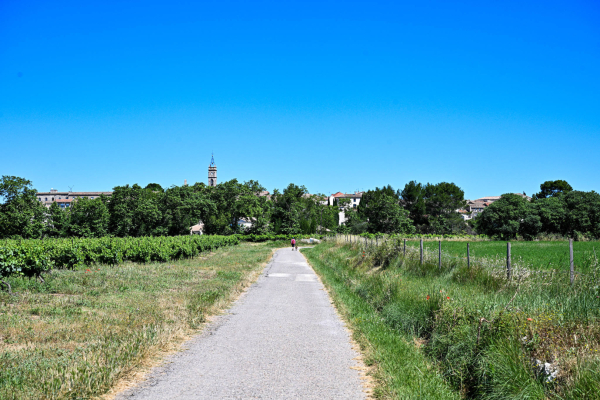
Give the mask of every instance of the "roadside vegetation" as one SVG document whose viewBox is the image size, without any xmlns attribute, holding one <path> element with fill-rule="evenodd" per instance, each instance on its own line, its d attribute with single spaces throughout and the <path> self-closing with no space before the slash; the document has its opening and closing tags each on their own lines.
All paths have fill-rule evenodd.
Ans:
<svg viewBox="0 0 600 400">
<path fill-rule="evenodd" d="M 141 365 L 155 360 L 157 354 L 171 350 L 185 338 L 199 329 L 207 317 L 217 312 L 254 280 L 271 256 L 273 248 L 281 246 L 282 242 L 271 241 L 264 243 L 245 243 L 207 251 L 193 257 L 166 262 L 150 261 L 146 263 L 124 262 L 115 265 L 99 264 L 75 264 L 72 269 L 53 270 L 44 276 L 45 282 L 15 274 L 4 278 L 11 286 L 14 296 L 5 291 L 0 292 L 0 399 L 45 399 L 88 398 L 104 394 L 120 380 L 126 378 Z"/>
<path fill-rule="evenodd" d="M 465 260 L 458 258 L 444 259 L 440 270 L 436 257 L 420 264 L 418 250 L 410 246 L 404 258 L 402 247 L 392 240 L 378 246 L 365 246 L 363 242 L 349 244 L 331 239 L 312 249 L 303 249 L 304 253 L 330 290 L 335 301 L 353 329 L 356 338 L 365 351 L 367 362 L 375 367 L 378 386 L 375 392 L 379 398 L 422 399 L 600 399 L 600 288 L 598 284 L 599 264 L 593 257 L 587 257 L 586 273 L 578 276 L 573 285 L 563 276 L 547 274 L 524 274 L 507 282 L 506 274 L 498 274 L 484 262 L 473 262 L 468 269 Z M 528 242 L 529 247 L 547 244 Z"/>
</svg>

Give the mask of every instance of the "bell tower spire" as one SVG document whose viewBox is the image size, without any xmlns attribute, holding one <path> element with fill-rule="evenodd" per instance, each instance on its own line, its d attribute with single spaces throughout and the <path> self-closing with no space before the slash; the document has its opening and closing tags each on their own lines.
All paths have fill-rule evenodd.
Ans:
<svg viewBox="0 0 600 400">
<path fill-rule="evenodd" d="M 211 162 L 208 168 L 208 186 L 212 186 L 213 187 L 217 185 L 217 167 L 214 160 L 214 154 L 213 155 L 212 153 Z"/>
</svg>

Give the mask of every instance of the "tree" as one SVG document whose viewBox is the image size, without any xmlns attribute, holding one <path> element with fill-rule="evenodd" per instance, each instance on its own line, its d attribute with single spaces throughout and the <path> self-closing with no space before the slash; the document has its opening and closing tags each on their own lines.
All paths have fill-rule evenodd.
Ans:
<svg viewBox="0 0 600 400">
<path fill-rule="evenodd" d="M 113 189 L 113 193 L 108 204 L 110 216 L 109 230 L 113 235 L 121 237 L 134 236 L 152 236 L 164 234 L 164 230 L 161 226 L 162 216 L 158 206 L 163 193 L 156 193 L 151 190 L 141 188 L 138 184 L 131 185 L 118 186 Z"/>
<path fill-rule="evenodd" d="M 275 233 L 284 234 L 298 234 L 301 232 L 300 223 L 300 216 L 304 206 L 301 202 L 303 198 L 307 193 L 306 187 L 296 185 L 291 183 L 280 193 L 276 188 L 272 196 L 272 220 L 274 224 L 274 229 Z"/>
<path fill-rule="evenodd" d="M 589 192 L 575 191 L 571 191 L 562 196 L 567 212 L 563 228 L 563 234 L 576 238 L 581 234 L 597 238 L 600 238 L 600 194 L 594 191 Z"/>
<path fill-rule="evenodd" d="M 464 197 L 464 191 L 453 183 L 442 182 L 434 185 L 429 183 L 425 186 L 415 181 L 411 181 L 405 185 L 404 189 L 399 194 L 402 199 L 402 205 L 409 211 L 411 220 L 413 220 L 418 230 L 423 233 L 435 233 L 442 234 L 463 232 L 466 227 L 465 223 L 461 216 L 456 211 L 467 206 Z"/>
<path fill-rule="evenodd" d="M 56 202 L 53 202 L 48 210 L 46 219 L 46 223 L 44 229 L 44 235 L 50 237 L 54 238 L 65 237 L 69 234 L 68 230 L 69 226 L 69 215 L 68 211 L 61 209 Z"/>
<path fill-rule="evenodd" d="M 564 199 L 559 197 L 549 197 L 545 198 L 541 198 L 531 204 L 534 211 L 539 217 L 542 225 L 540 231 L 542 232 L 560 234 L 565 234 L 566 229 L 565 224 L 567 216 L 567 208 Z"/>
<path fill-rule="evenodd" d="M 498 237 L 504 240 L 508 240 L 516 238 L 519 233 L 527 238 L 531 238 L 537 234 L 541 228 L 541 223 L 532 206 L 526 199 L 519 195 L 513 194 L 503 194 L 501 198 L 490 205 L 477 217 L 475 224 L 478 232 L 491 236 Z"/>
<path fill-rule="evenodd" d="M 165 235 L 182 235 L 189 234 L 191 226 L 195 225 L 200 221 L 208 220 L 209 216 L 216 213 L 216 205 L 209 199 L 204 191 L 206 187 L 203 183 L 192 186 L 173 186 L 165 191 L 163 196 L 160 197 L 159 208 L 162 215 L 162 219 L 160 225 L 163 230 Z"/>
<path fill-rule="evenodd" d="M 414 233 L 414 226 L 409 218 L 409 212 L 401 207 L 397 192 L 395 192 L 390 185 L 381 189 L 377 188 L 375 190 L 364 193 L 358 208 L 358 213 L 362 220 L 368 221 L 367 230 L 372 233 Z"/>
<path fill-rule="evenodd" d="M 532 196 L 534 200 L 542 199 L 552 197 L 557 197 L 564 193 L 567 193 L 573 191 L 573 189 L 570 184 L 563 180 L 556 180 L 554 181 L 546 181 L 540 185 L 540 192 Z"/>
<path fill-rule="evenodd" d="M 415 181 L 410 181 L 399 194 L 402 200 L 402 204 L 405 209 L 409 211 L 409 216 L 416 226 L 426 223 L 425 215 L 426 211 L 424 198 L 424 192 L 422 184 L 418 183 Z"/>
<path fill-rule="evenodd" d="M 161 185 L 157 183 L 150 183 L 144 188 L 153 191 L 159 192 L 163 192 L 164 191 Z"/>
<path fill-rule="evenodd" d="M 0 198 L 4 201 L 0 206 L 0 238 L 18 237 L 27 238 L 40 238 L 43 232 L 46 209 L 38 200 L 36 196 L 37 191 L 31 187 L 32 185 L 31 181 L 15 176 L 3 176 L 0 182 Z"/>
<path fill-rule="evenodd" d="M 72 236 L 90 238 L 98 238 L 108 235 L 108 231 L 110 218 L 107 204 L 107 200 L 105 196 L 101 196 L 92 200 L 84 197 L 76 199 L 72 204 L 69 210 L 70 222 L 67 229 L 68 235 Z"/>
</svg>

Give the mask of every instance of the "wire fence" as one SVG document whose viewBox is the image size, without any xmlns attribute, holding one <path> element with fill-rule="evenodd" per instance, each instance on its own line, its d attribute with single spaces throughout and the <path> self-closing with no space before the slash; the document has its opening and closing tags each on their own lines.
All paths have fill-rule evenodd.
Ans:
<svg viewBox="0 0 600 400">
<path fill-rule="evenodd" d="M 438 240 L 438 247 L 435 252 L 430 249 L 425 249 L 423 245 L 424 241 L 420 238 L 418 247 L 407 244 L 407 240 L 414 241 L 414 239 L 405 239 L 380 237 L 370 238 L 347 234 L 337 234 L 331 237 L 338 243 L 349 243 L 365 249 L 375 246 L 388 246 L 392 245 L 396 253 L 401 253 L 403 257 L 413 260 L 418 260 L 421 265 L 437 263 L 441 271 L 443 265 L 461 263 L 466 263 L 468 268 L 475 266 L 475 264 L 488 270 L 495 276 L 503 276 L 508 280 L 517 279 L 521 280 L 528 277 L 538 276 L 544 279 L 553 279 L 566 273 L 572 286 L 578 278 L 586 276 L 597 279 L 598 262 L 595 258 L 595 268 L 591 274 L 585 274 L 576 271 L 576 266 L 574 262 L 573 239 L 569 240 L 568 249 L 565 249 L 569 256 L 568 270 L 547 269 L 539 270 L 528 268 L 513 261 L 511 241 L 506 243 L 506 256 L 498 255 L 494 257 L 471 257 L 470 242 L 466 243 L 464 256 L 455 255 L 443 251 L 443 240 Z"/>
</svg>

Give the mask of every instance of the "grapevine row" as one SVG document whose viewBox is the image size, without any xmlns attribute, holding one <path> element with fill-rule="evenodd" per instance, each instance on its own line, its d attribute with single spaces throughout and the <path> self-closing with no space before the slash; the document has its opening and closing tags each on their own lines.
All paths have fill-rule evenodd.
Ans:
<svg viewBox="0 0 600 400">
<path fill-rule="evenodd" d="M 42 273 L 51 269 L 71 269 L 76 267 L 97 264 L 105 264 L 116 265 L 125 261 L 144 263 L 155 261 L 162 262 L 193 257 L 205 251 L 211 251 L 220 247 L 239 244 L 238 236 L 194 236 L 160 237 L 75 239 L 77 238 L 41 240 L 4 240 L 0 242 L 0 278 L 15 274 L 29 277 L 38 276 Z"/>
</svg>

